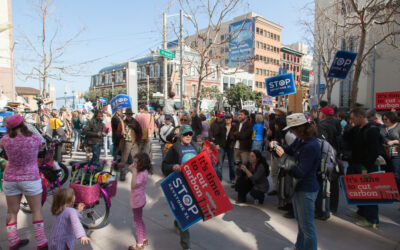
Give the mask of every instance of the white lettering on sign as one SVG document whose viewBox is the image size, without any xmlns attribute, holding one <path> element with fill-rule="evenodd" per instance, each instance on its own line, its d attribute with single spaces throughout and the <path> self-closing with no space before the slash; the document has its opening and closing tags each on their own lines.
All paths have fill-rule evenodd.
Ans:
<svg viewBox="0 0 400 250">
<path fill-rule="evenodd" d="M 269 83 L 269 87 L 272 88 L 277 88 L 278 86 L 278 85 L 282 87 L 285 85 L 286 85 L 290 83 L 290 79 L 284 79 L 286 80 L 274 81 Z M 285 86 L 288 87 L 290 88 L 290 86 Z"/>
<path fill-rule="evenodd" d="M 342 67 L 342 66 L 345 67 L 351 64 L 352 62 L 352 60 L 350 59 L 339 58 L 335 58 L 334 63 L 336 65 Z"/>
</svg>

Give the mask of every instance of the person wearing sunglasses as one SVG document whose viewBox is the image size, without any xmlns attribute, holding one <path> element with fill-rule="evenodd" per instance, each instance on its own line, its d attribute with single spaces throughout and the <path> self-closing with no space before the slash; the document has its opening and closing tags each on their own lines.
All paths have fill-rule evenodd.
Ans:
<svg viewBox="0 0 400 250">
<path fill-rule="evenodd" d="M 189 125 L 181 125 L 179 132 L 179 138 L 168 151 L 162 163 L 162 171 L 165 177 L 166 177 L 174 171 L 180 172 L 180 165 L 191 159 L 201 152 L 201 148 L 192 140 L 194 133 L 192 127 Z M 176 221 L 174 221 L 174 225 L 179 232 L 180 238 L 180 242 L 183 249 L 190 249 L 190 236 L 189 229 L 182 231 L 178 225 Z"/>
</svg>

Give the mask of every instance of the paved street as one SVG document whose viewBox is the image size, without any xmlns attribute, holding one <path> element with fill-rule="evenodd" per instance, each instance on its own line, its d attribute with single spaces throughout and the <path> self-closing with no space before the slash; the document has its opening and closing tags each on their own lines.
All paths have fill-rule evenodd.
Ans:
<svg viewBox="0 0 400 250">
<path fill-rule="evenodd" d="M 222 182 L 234 206 L 233 210 L 210 221 L 198 223 L 191 228 L 192 249 L 281 249 L 295 242 L 297 231 L 297 222 L 292 219 L 287 219 L 282 216 L 283 212 L 276 208 L 277 202 L 276 197 L 267 197 L 264 205 L 242 204 L 236 206 L 235 201 L 236 194 L 227 182 Z M 400 249 L 400 217 L 399 204 L 380 206 L 380 216 L 381 222 L 378 229 L 365 229 L 355 225 L 351 219 L 345 215 L 354 212 L 356 208 L 347 206 L 342 199 L 338 215 L 325 222 L 316 221 L 319 249 L 361 249 L 365 250 L 374 249 Z M 147 186 L 147 203 L 144 210 L 144 219 L 147 229 L 147 235 L 150 245 L 145 249 L 180 249 L 179 238 L 173 227 L 173 218 L 159 185 L 163 179 L 160 168 L 161 158 L 159 143 L 153 143 L 154 154 L 153 159 L 155 173 L 149 178 Z M 91 240 L 90 246 L 83 247 L 77 244 L 75 249 L 125 249 L 135 242 L 133 235 L 134 231 L 132 214 L 129 202 L 130 187 L 128 175 L 128 181 L 118 183 L 118 192 L 116 197 L 112 199 L 112 204 L 109 222 L 104 228 L 87 232 Z M 30 216 L 21 212 L 18 217 L 20 238 L 30 238 L 31 244 L 26 249 L 34 249 L 35 245 Z M 6 209 L 5 196 L 0 192 L 0 225 L 5 225 Z M 51 228 L 52 218 L 48 201 L 44 207 L 46 231 L 48 235 Z M 6 250 L 8 246 L 5 227 L 0 226 L 0 246 Z M 73 156 L 75 160 L 84 159 L 83 153 L 78 153 Z M 224 168 L 224 176 L 227 180 L 227 168 Z"/>
</svg>

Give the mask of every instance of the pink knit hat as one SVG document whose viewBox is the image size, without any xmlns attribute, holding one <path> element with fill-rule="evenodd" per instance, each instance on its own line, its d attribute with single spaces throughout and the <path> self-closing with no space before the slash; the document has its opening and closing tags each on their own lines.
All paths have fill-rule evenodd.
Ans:
<svg viewBox="0 0 400 250">
<path fill-rule="evenodd" d="M 6 119 L 6 128 L 11 129 L 15 128 L 16 127 L 21 124 L 24 120 L 22 116 L 18 114 L 15 114 L 11 116 Z"/>
</svg>

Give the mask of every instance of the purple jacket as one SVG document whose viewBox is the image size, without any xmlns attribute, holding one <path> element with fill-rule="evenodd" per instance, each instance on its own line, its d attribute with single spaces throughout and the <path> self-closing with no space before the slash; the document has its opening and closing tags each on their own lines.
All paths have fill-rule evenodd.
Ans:
<svg viewBox="0 0 400 250">
<path fill-rule="evenodd" d="M 69 250 L 74 250 L 74 244 L 76 239 L 80 239 L 82 237 L 86 236 L 86 234 L 81 223 L 79 219 L 79 212 L 75 209 L 70 207 L 66 207 L 61 214 L 57 215 L 54 220 L 48 243 L 49 249 L 52 250 L 65 250 L 67 245 Z"/>
</svg>

